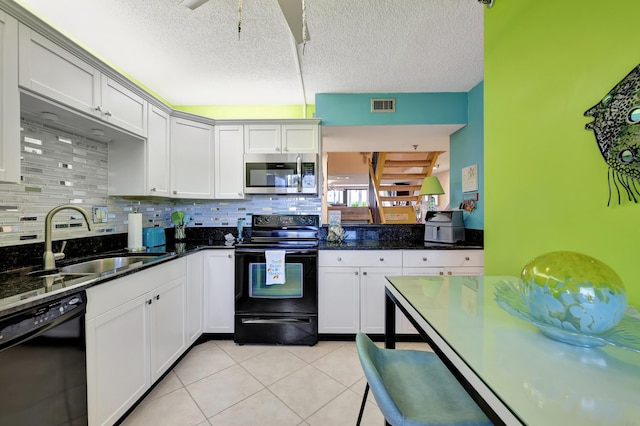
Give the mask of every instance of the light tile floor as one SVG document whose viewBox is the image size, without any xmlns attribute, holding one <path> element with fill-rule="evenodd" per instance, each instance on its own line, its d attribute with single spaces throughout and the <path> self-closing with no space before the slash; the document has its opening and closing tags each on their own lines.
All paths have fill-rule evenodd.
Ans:
<svg viewBox="0 0 640 426">
<path fill-rule="evenodd" d="M 122 423 L 126 426 L 217 426 L 330 426 L 355 425 L 366 382 L 358 358 L 354 342 L 321 341 L 315 346 L 236 345 L 233 341 L 212 340 L 195 346 Z M 370 393 L 361 425 L 384 425 L 384 420 Z M 399 342 L 396 347 L 429 350 L 427 343 L 409 343 Z"/>
</svg>

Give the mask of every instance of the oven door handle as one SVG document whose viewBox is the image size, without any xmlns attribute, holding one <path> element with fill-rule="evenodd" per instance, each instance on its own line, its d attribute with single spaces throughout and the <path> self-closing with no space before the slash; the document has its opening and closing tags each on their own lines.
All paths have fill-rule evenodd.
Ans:
<svg viewBox="0 0 640 426">
<path fill-rule="evenodd" d="M 298 179 L 297 186 L 297 190 L 299 193 L 302 192 L 302 159 L 300 155 L 296 156 L 297 170 Z"/>
<path fill-rule="evenodd" d="M 268 251 L 271 249 L 253 249 L 235 248 L 235 252 L 239 254 L 251 254 L 264 255 L 266 251 Z M 293 250 L 285 250 L 285 255 L 293 254 L 297 255 L 300 254 L 305 255 L 303 254 L 317 255 L 318 249 L 295 249 Z M 281 250 L 275 248 L 272 250 Z"/>
<path fill-rule="evenodd" d="M 305 319 L 293 318 L 277 318 L 273 319 L 261 318 L 242 318 L 241 321 L 244 324 L 278 324 L 301 323 L 308 323 L 311 321 L 307 318 Z"/>
</svg>

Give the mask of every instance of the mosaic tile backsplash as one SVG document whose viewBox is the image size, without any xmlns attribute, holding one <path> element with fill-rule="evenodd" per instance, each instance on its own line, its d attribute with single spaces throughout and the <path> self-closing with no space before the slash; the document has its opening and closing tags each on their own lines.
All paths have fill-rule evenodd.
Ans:
<svg viewBox="0 0 640 426">
<path fill-rule="evenodd" d="M 138 199 L 111 197 L 107 196 L 108 180 L 108 144 L 65 133 L 39 124 L 23 121 L 21 125 L 22 179 L 20 184 L 0 184 L 0 247 L 32 243 L 43 241 L 45 215 L 54 207 L 64 204 L 72 204 L 82 207 L 91 214 L 94 207 L 107 207 L 107 223 L 94 223 L 94 231 L 88 231 L 82 215 L 73 210 L 60 211 L 53 219 L 53 240 L 96 236 L 106 233 L 127 233 L 127 214 L 137 209 L 143 216 L 143 226 L 173 227 L 170 216 L 174 210 L 183 210 L 192 218 L 187 227 L 235 227 L 239 218 L 246 218 L 245 223 L 250 224 L 252 214 L 275 214 L 290 213 L 321 214 L 321 201 L 319 197 L 273 196 L 248 196 L 243 200 L 192 200 L 158 199 L 146 197 Z"/>
</svg>

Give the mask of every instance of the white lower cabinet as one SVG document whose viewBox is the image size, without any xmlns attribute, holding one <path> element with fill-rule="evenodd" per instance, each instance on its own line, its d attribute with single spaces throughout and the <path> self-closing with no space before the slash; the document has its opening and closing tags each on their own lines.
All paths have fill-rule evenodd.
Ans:
<svg viewBox="0 0 640 426">
<path fill-rule="evenodd" d="M 185 322 L 186 314 L 185 292 L 186 278 L 186 259 L 177 259 L 166 263 L 92 287 L 87 290 L 88 301 L 86 323 L 87 355 L 87 384 L 89 425 L 109 425 L 115 423 L 186 350 Z"/>
<path fill-rule="evenodd" d="M 318 271 L 319 283 L 318 293 L 319 301 L 319 333 L 336 334 L 351 334 L 360 331 L 373 334 L 383 334 L 385 314 L 385 286 L 387 276 L 414 275 L 483 275 L 484 258 L 482 250 L 320 250 Z M 396 333 L 405 334 L 416 334 L 417 332 L 400 310 L 396 307 Z"/>
<path fill-rule="evenodd" d="M 401 251 L 394 250 L 386 251 L 329 250 L 325 251 L 320 250 L 319 255 L 318 284 L 319 308 L 318 312 L 319 320 L 319 333 L 335 333 L 339 334 L 354 333 L 361 331 L 368 333 L 384 333 L 384 287 L 386 280 L 385 276 L 402 275 L 402 258 Z"/>
<path fill-rule="evenodd" d="M 235 292 L 235 277 L 234 273 L 235 267 L 235 257 L 232 249 L 207 250 L 204 255 L 204 333 L 234 333 Z"/>
<path fill-rule="evenodd" d="M 321 266 L 318 269 L 318 329 L 319 333 L 349 334 L 358 332 L 360 327 L 360 267 L 343 267 Z M 322 250 L 319 255 L 320 260 L 323 256 Z"/>
<path fill-rule="evenodd" d="M 204 258 L 205 254 L 202 252 L 196 252 L 186 257 L 187 265 L 186 298 L 187 309 L 186 312 L 186 329 L 187 347 L 192 344 L 203 334 L 203 310 L 204 306 L 203 302 L 204 288 Z"/>
<path fill-rule="evenodd" d="M 403 275 L 482 275 L 484 272 L 484 250 L 403 250 Z"/>
<path fill-rule="evenodd" d="M 470 276 L 475 275 L 483 275 L 484 271 L 484 254 L 483 250 L 403 250 L 403 268 L 402 275 L 427 275 L 431 276 L 460 275 Z M 406 317 L 403 315 L 396 319 L 397 328 L 403 333 L 418 333 Z"/>
<path fill-rule="evenodd" d="M 151 334 L 150 339 L 150 358 L 152 371 L 151 378 L 153 384 L 180 356 L 186 348 L 185 325 L 186 308 L 185 295 L 186 280 L 183 276 L 171 280 L 147 295 L 146 305 L 149 309 Z"/>
<path fill-rule="evenodd" d="M 385 330 L 385 292 L 386 276 L 398 276 L 402 274 L 402 268 L 399 266 L 390 268 L 376 268 L 372 267 L 366 268 L 361 268 L 361 276 L 360 297 L 361 315 L 360 330 L 365 333 L 384 334 Z M 396 332 L 402 331 L 397 328 Z"/>
</svg>

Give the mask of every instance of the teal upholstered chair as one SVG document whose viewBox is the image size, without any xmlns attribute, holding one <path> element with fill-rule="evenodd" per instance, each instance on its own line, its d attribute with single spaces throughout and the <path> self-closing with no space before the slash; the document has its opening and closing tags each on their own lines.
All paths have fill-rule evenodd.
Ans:
<svg viewBox="0 0 640 426">
<path fill-rule="evenodd" d="M 360 425 L 369 389 L 371 390 L 387 424 L 395 426 L 457 425 L 471 426 L 492 424 L 485 415 L 439 358 L 434 354 L 427 351 L 383 349 L 378 347 L 363 332 L 356 335 L 356 344 L 359 357 L 367 382 L 357 425 Z"/>
</svg>

